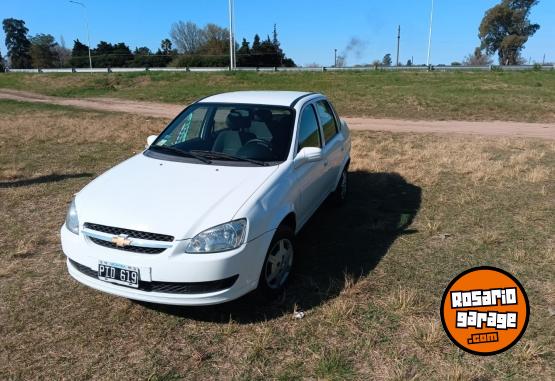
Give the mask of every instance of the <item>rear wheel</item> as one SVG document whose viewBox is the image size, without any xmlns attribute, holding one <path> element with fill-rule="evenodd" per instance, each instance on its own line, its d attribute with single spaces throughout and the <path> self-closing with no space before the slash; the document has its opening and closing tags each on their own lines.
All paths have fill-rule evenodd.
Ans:
<svg viewBox="0 0 555 381">
<path fill-rule="evenodd" d="M 282 293 L 288 281 L 293 267 L 294 255 L 294 233 L 289 227 L 279 227 L 276 232 L 272 240 L 263 265 L 259 281 L 259 288 L 268 298 L 273 298 Z"/>
</svg>

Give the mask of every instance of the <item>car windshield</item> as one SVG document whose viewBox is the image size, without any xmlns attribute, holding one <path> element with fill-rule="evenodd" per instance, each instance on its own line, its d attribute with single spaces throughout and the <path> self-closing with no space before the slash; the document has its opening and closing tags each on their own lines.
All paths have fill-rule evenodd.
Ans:
<svg viewBox="0 0 555 381">
<path fill-rule="evenodd" d="M 284 161 L 287 157 L 291 143 L 294 117 L 292 109 L 286 107 L 243 104 L 225 104 L 199 103 L 191 106 L 174 120 L 162 133 L 150 147 L 149 151 L 159 152 L 168 155 L 180 156 L 209 163 L 213 160 L 219 160 L 245 163 L 249 165 L 268 165 L 272 163 Z"/>
</svg>

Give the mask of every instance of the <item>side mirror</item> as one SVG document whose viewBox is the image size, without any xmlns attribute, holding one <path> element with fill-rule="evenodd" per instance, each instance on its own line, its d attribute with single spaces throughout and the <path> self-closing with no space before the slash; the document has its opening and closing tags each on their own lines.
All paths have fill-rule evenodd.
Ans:
<svg viewBox="0 0 555 381">
<path fill-rule="evenodd" d="M 322 149 L 315 147 L 305 147 L 298 152 L 294 160 L 294 167 L 297 168 L 305 164 L 306 163 L 320 161 L 322 158 Z"/>
<path fill-rule="evenodd" d="M 156 139 L 157 139 L 158 135 L 152 135 L 147 137 L 147 142 L 145 146 L 145 148 L 149 148 Z"/>
</svg>

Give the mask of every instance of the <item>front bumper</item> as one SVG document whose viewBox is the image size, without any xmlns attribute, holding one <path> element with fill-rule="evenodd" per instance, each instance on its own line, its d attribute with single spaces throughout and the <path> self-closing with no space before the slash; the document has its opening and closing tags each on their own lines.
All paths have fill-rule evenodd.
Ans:
<svg viewBox="0 0 555 381">
<path fill-rule="evenodd" d="M 186 254 L 182 253 L 183 241 L 176 241 L 172 247 L 159 254 L 141 254 L 103 247 L 94 243 L 81 234 L 77 235 L 70 232 L 64 225 L 61 229 L 61 239 L 63 251 L 68 258 L 67 265 L 70 275 L 81 283 L 98 290 L 131 299 L 154 303 L 177 305 L 206 305 L 222 303 L 236 299 L 251 291 L 257 287 L 261 269 L 274 232 L 270 231 L 232 251 L 210 254 Z M 136 289 L 103 281 L 95 277 L 100 260 L 138 267 L 140 275 L 140 288 Z"/>
</svg>

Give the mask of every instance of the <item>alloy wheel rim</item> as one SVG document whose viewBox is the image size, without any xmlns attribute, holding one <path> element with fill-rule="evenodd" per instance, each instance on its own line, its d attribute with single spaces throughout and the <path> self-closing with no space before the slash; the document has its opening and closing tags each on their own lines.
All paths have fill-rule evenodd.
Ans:
<svg viewBox="0 0 555 381">
<path fill-rule="evenodd" d="M 276 242 L 270 251 L 266 265 L 265 272 L 265 279 L 268 286 L 272 289 L 276 289 L 282 286 L 288 278 L 292 267 L 293 259 L 293 247 L 292 242 L 288 239 L 284 238 Z"/>
</svg>

